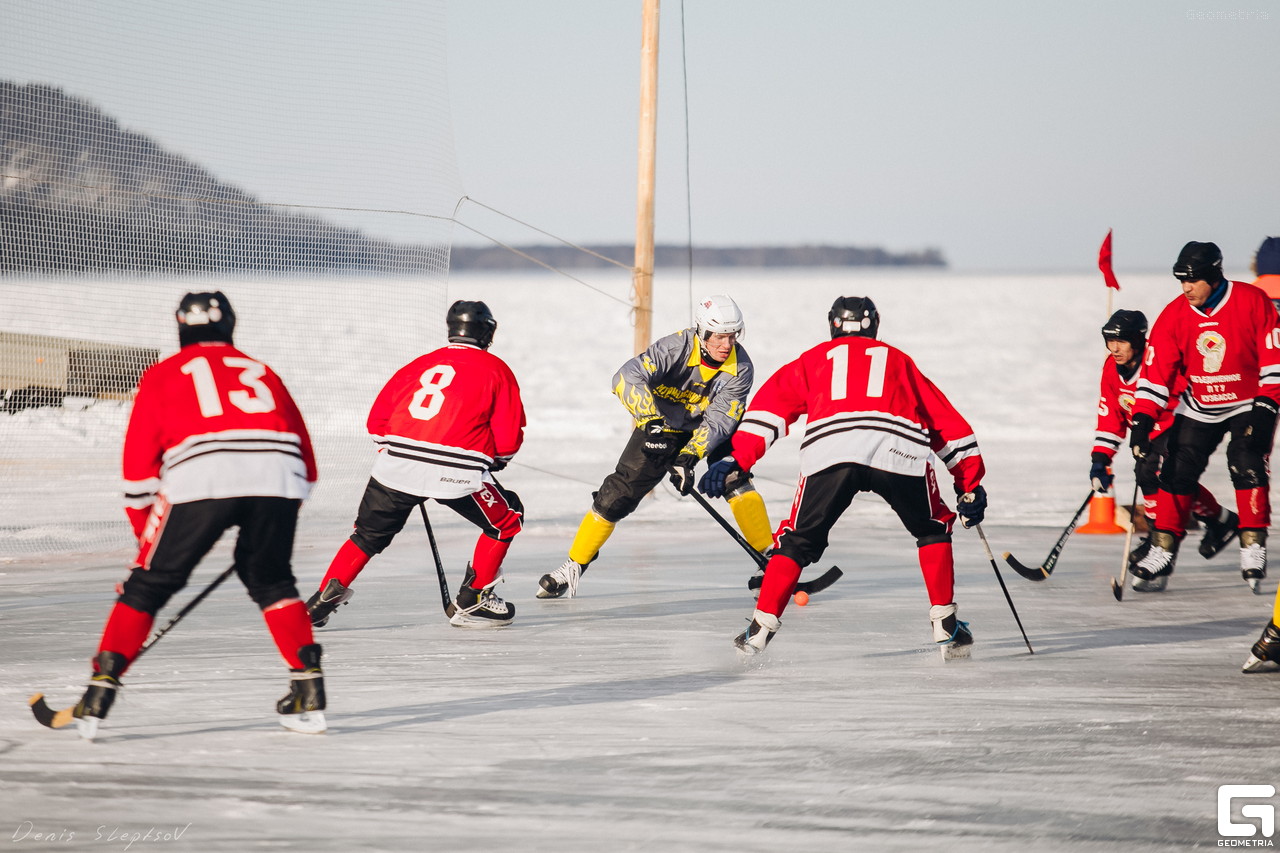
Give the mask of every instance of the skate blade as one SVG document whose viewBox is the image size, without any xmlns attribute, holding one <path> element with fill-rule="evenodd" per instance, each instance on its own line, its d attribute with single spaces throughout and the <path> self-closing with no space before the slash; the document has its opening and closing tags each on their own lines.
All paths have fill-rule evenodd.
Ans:
<svg viewBox="0 0 1280 853">
<path fill-rule="evenodd" d="M 958 645 L 954 643 L 948 643 L 939 646 L 940 653 L 944 661 L 967 659 L 971 658 L 972 644 Z"/>
<path fill-rule="evenodd" d="M 496 629 L 508 627 L 512 624 L 513 619 L 501 620 L 468 617 L 460 614 L 456 614 L 449 620 L 452 627 L 467 629 Z"/>
<path fill-rule="evenodd" d="M 1132 589 L 1139 592 L 1161 592 L 1165 590 L 1167 586 L 1168 580 L 1167 576 L 1160 576 L 1150 579 L 1145 579 L 1135 576 L 1131 585 Z"/>
<path fill-rule="evenodd" d="M 1251 654 L 1242 667 L 1242 672 L 1247 673 L 1263 673 L 1280 671 L 1280 666 L 1274 662 L 1257 658 L 1255 655 Z"/>
<path fill-rule="evenodd" d="M 78 733 L 82 739 L 90 741 L 95 739 L 101 719 L 93 717 L 82 717 L 75 720 Z"/>
<path fill-rule="evenodd" d="M 1262 595 L 1263 593 L 1261 586 L 1262 579 L 1258 578 L 1250 578 L 1246 580 L 1252 592 L 1256 595 Z"/>
<path fill-rule="evenodd" d="M 295 714 L 280 715 L 280 722 L 283 727 L 294 732 L 314 734 L 323 733 L 328 729 L 323 712 L 319 711 L 312 711 Z"/>
</svg>

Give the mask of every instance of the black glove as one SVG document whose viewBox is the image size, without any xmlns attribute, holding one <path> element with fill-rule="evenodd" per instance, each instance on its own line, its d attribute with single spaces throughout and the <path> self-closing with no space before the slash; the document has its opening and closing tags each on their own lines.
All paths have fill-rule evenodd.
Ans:
<svg viewBox="0 0 1280 853">
<path fill-rule="evenodd" d="M 499 472 L 505 469 L 511 460 L 512 456 L 497 456 L 490 465 L 489 468 L 490 473 L 494 473 Z"/>
<path fill-rule="evenodd" d="M 725 493 L 726 480 L 734 471 L 741 471 L 739 464 L 733 456 L 727 456 L 710 465 L 698 484 L 699 491 L 710 497 L 716 498 L 723 497 Z"/>
<path fill-rule="evenodd" d="M 1089 475 L 1094 491 L 1104 493 L 1110 489 L 1114 479 L 1109 467 L 1111 460 L 1106 454 L 1099 452 L 1093 452 L 1091 456 L 1092 462 Z"/>
<path fill-rule="evenodd" d="M 692 492 L 694 485 L 694 469 L 699 459 L 694 453 L 681 452 L 669 468 L 671 483 L 681 495 L 687 495 Z"/>
<path fill-rule="evenodd" d="M 1260 397 L 1254 399 L 1253 406 L 1248 415 L 1248 424 L 1245 429 L 1244 434 L 1247 445 L 1253 452 L 1265 455 L 1271 453 L 1274 436 L 1278 409 L 1276 403 L 1268 398 Z"/>
<path fill-rule="evenodd" d="M 1144 459 L 1151 451 L 1151 433 L 1155 426 L 1155 421 L 1152 416 L 1145 414 L 1138 414 L 1133 416 L 1130 428 L 1130 445 L 1132 453 L 1135 459 Z"/>
<path fill-rule="evenodd" d="M 666 462 L 676 448 L 680 436 L 675 433 L 667 432 L 663 418 L 654 418 L 641 425 L 645 438 L 642 448 L 644 454 L 655 461 Z"/>
<path fill-rule="evenodd" d="M 973 490 L 959 496 L 957 504 L 957 512 L 962 518 L 962 523 L 965 528 L 970 528 L 982 522 L 985 516 L 985 510 L 987 506 L 987 496 L 985 490 L 981 485 L 976 485 Z"/>
</svg>

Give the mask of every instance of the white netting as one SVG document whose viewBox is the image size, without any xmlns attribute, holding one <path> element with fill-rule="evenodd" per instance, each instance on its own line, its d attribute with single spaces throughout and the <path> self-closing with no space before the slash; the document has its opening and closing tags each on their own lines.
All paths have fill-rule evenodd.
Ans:
<svg viewBox="0 0 1280 853">
<path fill-rule="evenodd" d="M 322 479 L 303 519 L 351 518 L 370 465 L 362 421 L 374 394 L 395 368 L 442 340 L 452 207 L 459 195 L 448 110 L 443 3 L 315 0 L 152 2 L 145 0 L 7 0 L 0 44 L 0 554 L 123 545 L 130 539 L 121 508 L 119 458 L 130 392 L 142 368 L 177 349 L 173 309 L 186 291 L 222 289 L 237 311 L 236 345 L 275 367 L 297 398 L 316 442 Z"/>
</svg>

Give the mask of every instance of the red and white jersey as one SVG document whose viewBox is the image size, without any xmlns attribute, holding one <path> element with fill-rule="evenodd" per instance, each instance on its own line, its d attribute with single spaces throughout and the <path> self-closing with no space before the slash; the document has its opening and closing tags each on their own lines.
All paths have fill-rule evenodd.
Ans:
<svg viewBox="0 0 1280 853">
<path fill-rule="evenodd" d="M 249 357 L 230 344 L 209 342 L 190 345 L 149 368 L 141 377 L 126 433 L 123 460 L 127 512 L 136 532 L 140 532 L 148 510 L 157 495 L 172 504 L 215 498 L 265 496 L 305 499 L 317 477 L 314 453 L 303 418 L 280 378 L 265 364 Z"/>
<path fill-rule="evenodd" d="M 1097 415 L 1095 442 L 1091 452 L 1100 452 L 1112 458 L 1124 440 L 1131 424 L 1141 366 L 1136 366 L 1126 376 L 1112 358 L 1108 357 L 1102 368 Z M 1174 394 L 1166 408 L 1162 411 L 1151 434 L 1152 438 L 1156 437 L 1172 424 L 1178 395 L 1185 389 L 1186 380 L 1180 377 L 1176 382 Z"/>
<path fill-rule="evenodd" d="M 784 436 L 801 415 L 808 415 L 800 455 L 801 476 L 806 477 L 839 463 L 856 463 L 895 473 L 923 476 L 933 450 L 955 478 L 956 486 L 966 493 L 978 485 L 986 471 L 972 428 L 906 354 L 892 346 L 867 337 L 845 336 L 820 344 L 778 370 L 757 392 L 733 437 L 733 456 L 748 471 L 775 441 Z"/>
<path fill-rule="evenodd" d="M 1244 282 L 1228 282 L 1225 295 L 1213 309 L 1207 312 L 1191 306 L 1182 295 L 1164 308 L 1151 330 L 1133 411 L 1154 416 L 1177 400 L 1174 412 L 1202 422 L 1216 423 L 1249 410 L 1255 397 L 1263 396 L 1280 402 L 1280 333 L 1276 333 L 1277 315 L 1275 307 L 1261 290 Z M 1177 381 L 1185 375 L 1186 388 L 1178 393 Z"/>
<path fill-rule="evenodd" d="M 385 486 L 408 494 L 436 498 L 456 498 L 474 493 L 492 480 L 488 469 L 496 457 L 511 457 L 522 447 L 525 418 L 518 385 L 511 370 L 501 358 L 470 344 L 452 344 L 419 357 L 400 369 L 379 393 L 368 416 L 367 427 L 378 448 L 371 476 Z"/>
</svg>

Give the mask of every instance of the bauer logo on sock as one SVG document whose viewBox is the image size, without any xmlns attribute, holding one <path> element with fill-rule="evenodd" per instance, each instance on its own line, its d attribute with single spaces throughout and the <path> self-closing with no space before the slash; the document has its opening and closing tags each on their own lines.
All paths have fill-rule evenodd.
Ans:
<svg viewBox="0 0 1280 853">
<path fill-rule="evenodd" d="M 1273 785 L 1251 785 L 1229 784 L 1218 787 L 1217 803 L 1218 833 L 1226 838 L 1251 838 L 1258 835 L 1260 829 L 1263 839 L 1269 839 L 1275 834 L 1275 808 L 1273 804 L 1250 803 L 1241 804 L 1238 810 L 1243 822 L 1234 822 L 1233 817 L 1233 801 L 1239 799 L 1266 799 L 1275 797 L 1276 789 Z M 1219 846 L 1271 846 L 1272 842 L 1256 839 L 1247 843 L 1219 841 Z"/>
</svg>

